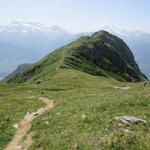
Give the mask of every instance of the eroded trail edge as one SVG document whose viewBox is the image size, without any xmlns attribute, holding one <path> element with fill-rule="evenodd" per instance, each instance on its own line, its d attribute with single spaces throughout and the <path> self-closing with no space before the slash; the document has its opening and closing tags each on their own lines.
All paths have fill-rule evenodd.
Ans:
<svg viewBox="0 0 150 150">
<path fill-rule="evenodd" d="M 27 150 L 27 149 L 31 144 L 32 140 L 32 136 L 31 134 L 27 135 L 27 139 L 25 140 L 22 139 L 26 136 L 26 135 L 30 128 L 33 120 L 45 112 L 49 110 L 54 107 L 54 103 L 53 100 L 47 99 L 49 98 L 37 97 L 33 97 L 42 101 L 46 104 L 44 107 L 40 108 L 35 112 L 29 113 L 28 112 L 20 122 L 15 124 L 14 127 L 15 129 L 16 127 L 17 131 L 11 142 L 8 144 L 4 150 Z M 31 98 L 33 98 L 32 96 Z"/>
</svg>

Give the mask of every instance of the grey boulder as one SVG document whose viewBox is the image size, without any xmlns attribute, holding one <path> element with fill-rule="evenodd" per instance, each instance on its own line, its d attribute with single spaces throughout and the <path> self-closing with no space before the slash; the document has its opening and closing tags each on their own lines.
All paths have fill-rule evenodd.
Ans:
<svg viewBox="0 0 150 150">
<path fill-rule="evenodd" d="M 123 117 L 119 117 L 118 119 L 123 122 L 126 123 L 139 124 L 146 124 L 146 121 L 142 119 L 132 116 L 121 116 Z"/>
</svg>

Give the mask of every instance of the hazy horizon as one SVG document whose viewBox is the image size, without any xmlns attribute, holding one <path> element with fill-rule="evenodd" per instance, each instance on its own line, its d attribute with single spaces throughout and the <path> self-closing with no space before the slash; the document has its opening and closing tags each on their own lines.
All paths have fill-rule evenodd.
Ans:
<svg viewBox="0 0 150 150">
<path fill-rule="evenodd" d="M 33 22 L 38 22 L 48 26 L 58 25 L 69 32 L 73 33 L 86 32 L 96 31 L 100 27 L 106 25 L 112 26 L 123 29 L 127 30 L 136 31 L 134 30 L 142 31 L 150 33 L 150 22 L 148 18 L 150 15 L 149 5 L 150 7 L 150 1 L 145 0 L 141 1 L 141 0 L 132 1 L 128 0 L 124 1 L 116 0 L 92 0 L 94 1 L 86 0 L 78 0 L 74 1 L 66 0 L 60 0 L 62 1 L 57 0 L 53 1 L 49 0 L 38 1 L 34 0 L 30 1 L 31 0 L 16 0 L 10 1 L 6 0 L 1 2 L 0 18 L 1 16 L 0 24 L 5 25 L 3 24 L 8 24 L 14 20 L 18 21 Z"/>
<path fill-rule="evenodd" d="M 44 26 L 42 27 L 49 27 L 47 28 L 56 27 L 54 26 L 59 27 L 64 30 L 68 32 L 68 33 L 77 34 L 83 33 L 86 32 L 84 33 L 88 32 L 86 33 L 91 32 L 95 32 L 100 30 L 104 28 L 104 27 L 113 28 L 117 30 L 117 29 L 120 30 L 132 32 L 144 32 L 150 34 L 150 31 L 145 31 L 141 29 L 131 29 L 123 28 L 116 26 L 106 24 L 102 24 L 98 26 L 97 26 L 92 30 L 86 30 L 80 31 L 74 32 L 76 31 L 71 31 L 68 29 L 56 24 L 48 25 L 47 23 L 47 25 L 41 22 L 26 21 L 22 20 L 13 20 L 9 22 L 4 24 L 0 24 L 0 26 L 2 26 L 11 25 L 13 22 L 24 23 L 22 22 L 27 23 L 31 23 L 40 24 Z"/>
</svg>

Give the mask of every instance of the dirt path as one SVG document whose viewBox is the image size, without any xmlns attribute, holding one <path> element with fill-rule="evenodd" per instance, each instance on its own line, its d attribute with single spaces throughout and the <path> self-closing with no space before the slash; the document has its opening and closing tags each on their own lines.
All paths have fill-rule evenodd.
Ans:
<svg viewBox="0 0 150 150">
<path fill-rule="evenodd" d="M 17 130 L 17 131 L 11 142 L 10 142 L 4 150 L 27 150 L 27 148 L 31 145 L 32 141 L 32 136 L 31 134 L 27 135 L 27 139 L 25 140 L 23 139 L 29 130 L 31 126 L 32 121 L 39 116 L 45 112 L 49 110 L 53 107 L 54 107 L 54 103 L 53 100 L 49 100 L 48 98 L 38 97 L 33 97 L 36 98 L 42 101 L 46 104 L 46 106 L 39 109 L 35 112 L 30 113 L 26 114 L 24 118 L 18 123 L 14 125 L 14 128 L 18 129 Z"/>
</svg>

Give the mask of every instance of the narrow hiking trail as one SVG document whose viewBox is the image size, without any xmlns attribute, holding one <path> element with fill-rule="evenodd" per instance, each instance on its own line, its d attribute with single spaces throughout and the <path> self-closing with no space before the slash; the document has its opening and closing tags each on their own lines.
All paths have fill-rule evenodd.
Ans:
<svg viewBox="0 0 150 150">
<path fill-rule="evenodd" d="M 27 135 L 26 141 L 24 138 L 29 130 L 31 126 L 33 120 L 45 112 L 49 110 L 54 107 L 54 103 L 53 100 L 49 100 L 48 98 L 38 97 L 33 97 L 35 98 L 36 98 L 42 101 L 46 104 L 44 107 L 40 108 L 35 112 L 29 113 L 26 114 L 22 120 L 18 123 L 14 125 L 14 128 L 18 129 L 17 130 L 17 131 L 10 143 L 8 144 L 4 150 L 27 150 L 27 148 L 31 145 L 32 141 L 32 134 Z M 28 97 L 31 98 L 32 98 L 32 97 Z"/>
</svg>

